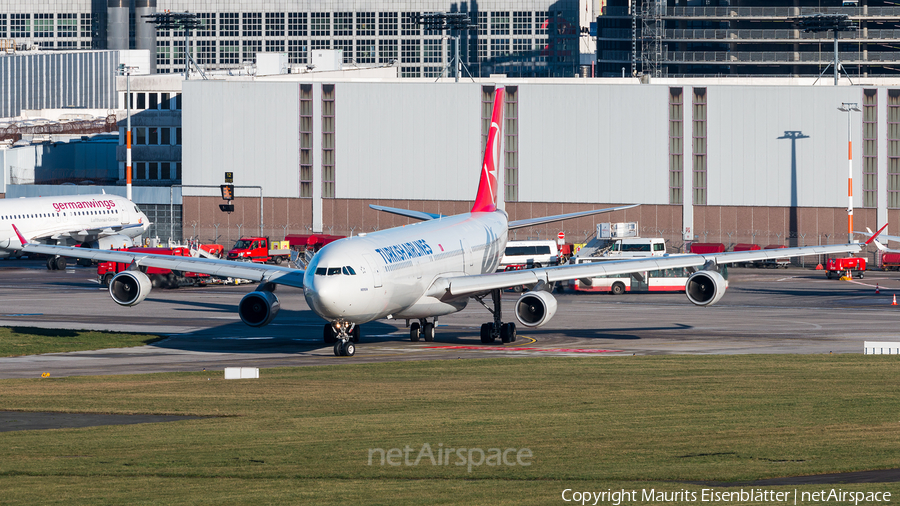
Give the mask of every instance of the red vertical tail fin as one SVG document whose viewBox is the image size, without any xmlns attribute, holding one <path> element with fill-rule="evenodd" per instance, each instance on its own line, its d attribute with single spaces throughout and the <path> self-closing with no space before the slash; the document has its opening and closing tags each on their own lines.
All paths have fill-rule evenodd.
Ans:
<svg viewBox="0 0 900 506">
<path fill-rule="evenodd" d="M 500 155 L 504 99 L 505 91 L 504 87 L 496 87 L 491 122 L 484 154 L 482 170 L 477 195 L 471 212 L 491 212 L 496 210 L 498 186 L 498 172 L 500 165 Z"/>
</svg>

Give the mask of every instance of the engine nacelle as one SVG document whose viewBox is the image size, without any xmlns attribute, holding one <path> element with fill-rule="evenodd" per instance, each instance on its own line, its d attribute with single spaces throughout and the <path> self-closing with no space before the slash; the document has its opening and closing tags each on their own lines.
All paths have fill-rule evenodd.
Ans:
<svg viewBox="0 0 900 506">
<path fill-rule="evenodd" d="M 133 306 L 143 301 L 151 291 L 152 287 L 152 283 L 148 276 L 140 271 L 127 270 L 119 273 L 110 281 L 108 289 L 111 297 L 117 304 L 125 306 Z"/>
<path fill-rule="evenodd" d="M 516 317 L 521 324 L 527 327 L 538 327 L 544 325 L 554 316 L 557 309 L 557 301 L 549 292 L 541 291 L 532 291 L 524 294 L 519 298 L 515 306 Z"/>
<path fill-rule="evenodd" d="M 711 305 L 719 301 L 722 297 L 727 289 L 728 283 L 721 274 L 715 271 L 702 270 L 694 273 L 689 278 L 685 286 L 687 298 L 694 304 L 700 306 L 706 306 Z"/>
<path fill-rule="evenodd" d="M 276 295 L 270 291 L 254 291 L 244 296 L 239 305 L 238 312 L 243 322 L 247 325 L 253 327 L 260 327 L 269 324 L 274 318 L 280 310 L 280 304 Z"/>
</svg>

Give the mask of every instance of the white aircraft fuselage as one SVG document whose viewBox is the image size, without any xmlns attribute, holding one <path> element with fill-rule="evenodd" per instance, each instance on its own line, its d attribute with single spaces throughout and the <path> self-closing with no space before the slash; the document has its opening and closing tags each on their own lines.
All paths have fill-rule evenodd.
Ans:
<svg viewBox="0 0 900 506">
<path fill-rule="evenodd" d="M 304 293 L 310 308 L 328 321 L 339 320 L 360 324 L 387 317 L 417 319 L 454 313 L 466 307 L 468 297 L 444 301 L 428 295 L 427 291 L 438 277 L 452 277 L 494 272 L 498 266 L 507 242 L 507 214 L 502 211 L 469 213 L 441 218 L 336 241 L 322 248 L 312 260 L 304 274 Z"/>
<path fill-rule="evenodd" d="M 4 248 L 19 242 L 12 227 L 14 224 L 26 239 L 41 243 L 72 246 L 99 241 L 104 250 L 114 247 L 130 246 L 131 239 L 146 232 L 149 222 L 145 214 L 125 197 L 107 194 L 95 194 L 7 199 L 0 199 L 0 248 Z M 0 256 L 8 256 L 10 251 L 0 250 Z"/>
</svg>

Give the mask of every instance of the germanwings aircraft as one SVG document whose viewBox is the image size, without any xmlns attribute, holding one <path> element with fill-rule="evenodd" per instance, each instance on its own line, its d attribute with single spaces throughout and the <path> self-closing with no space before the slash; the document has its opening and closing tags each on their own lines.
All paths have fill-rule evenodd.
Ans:
<svg viewBox="0 0 900 506">
<path fill-rule="evenodd" d="M 133 245 L 133 238 L 144 233 L 150 224 L 146 216 L 130 201 L 124 197 L 104 193 L 100 194 L 8 199 L 0 199 L 0 248 L 6 248 L 19 242 L 12 225 L 15 224 L 22 237 L 33 242 L 71 246 L 79 245 L 97 249 L 121 248 Z M 55 255 L 48 260 L 48 269 L 65 269 L 66 261 L 64 257 Z M 8 249 L 0 250 L 0 258 L 11 255 Z"/>
<path fill-rule="evenodd" d="M 716 303 L 723 296 L 728 284 L 717 268 L 722 264 L 790 256 L 821 255 L 860 251 L 859 243 L 710 254 L 679 255 L 559 266 L 517 271 L 496 272 L 506 245 L 509 230 L 633 207 L 627 206 L 509 222 L 507 214 L 496 207 L 504 88 L 497 89 L 476 199 L 470 213 L 449 216 L 378 206 L 372 208 L 421 220 L 414 224 L 343 239 L 326 245 L 311 260 L 305 271 L 288 267 L 210 259 L 163 256 L 135 252 L 91 250 L 28 243 L 24 236 L 12 248 L 23 251 L 129 263 L 133 266 L 115 276 L 109 284 L 110 297 L 121 306 L 133 306 L 146 299 L 152 285 L 140 267 L 155 267 L 260 281 L 256 290 L 244 296 L 236 309 L 244 323 L 257 328 L 271 322 L 281 307 L 275 292 L 277 284 L 303 289 L 309 308 L 328 322 L 324 327 L 324 342 L 334 345 L 334 355 L 353 356 L 360 334 L 360 325 L 382 318 L 408 320 L 411 340 L 433 341 L 438 317 L 463 310 L 473 298 L 493 315 L 492 321 L 482 324 L 480 334 L 483 343 L 516 341 L 516 324 L 501 319 L 501 289 L 524 284 L 532 289 L 519 297 L 514 307 L 517 321 L 528 328 L 547 324 L 557 311 L 557 302 L 551 293 L 555 282 L 578 279 L 588 282 L 591 277 L 675 268 L 688 268 L 694 271 L 685 285 L 689 301 L 702 307 Z"/>
</svg>

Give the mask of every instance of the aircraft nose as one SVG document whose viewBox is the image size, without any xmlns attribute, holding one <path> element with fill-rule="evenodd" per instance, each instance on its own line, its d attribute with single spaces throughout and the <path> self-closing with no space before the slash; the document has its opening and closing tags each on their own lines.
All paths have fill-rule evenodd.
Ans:
<svg viewBox="0 0 900 506">
<path fill-rule="evenodd" d="M 305 287 L 305 296 L 309 305 L 321 316 L 328 318 L 336 318 L 344 315 L 346 309 L 341 302 L 341 291 L 335 283 L 331 283 L 326 280 L 317 280 Z"/>
</svg>

